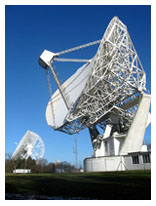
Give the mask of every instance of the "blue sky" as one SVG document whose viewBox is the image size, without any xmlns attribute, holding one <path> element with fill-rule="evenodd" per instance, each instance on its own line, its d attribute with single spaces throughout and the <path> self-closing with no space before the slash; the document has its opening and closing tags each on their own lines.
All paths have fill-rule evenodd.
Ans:
<svg viewBox="0 0 156 206">
<path fill-rule="evenodd" d="M 45 113 L 46 107 L 49 99 L 48 88 L 45 71 L 38 65 L 38 58 L 44 49 L 54 52 L 62 51 L 69 48 L 96 40 L 101 39 L 108 24 L 113 17 L 117 16 L 127 25 L 129 33 L 133 42 L 146 73 L 147 81 L 147 88 L 151 93 L 151 10 L 150 6 L 6 6 L 5 12 L 5 137 L 5 153 L 13 153 L 16 147 L 15 142 L 19 143 L 24 134 L 28 129 L 35 132 L 43 139 L 45 146 L 45 153 L 44 157 L 50 162 L 55 162 L 57 159 L 61 161 L 67 161 L 74 164 L 74 158 L 73 149 L 75 136 L 70 136 L 66 134 L 54 131 L 46 124 Z M 92 148 L 88 131 L 87 129 L 77 134 L 78 144 L 78 163 L 83 161 L 84 157 L 92 155 Z M 72 63 L 58 63 L 57 67 L 57 71 L 62 82 L 66 80 L 81 64 Z M 93 47 L 69 54 L 61 57 L 87 58 L 91 58 L 96 52 L 98 46 Z M 145 141 L 149 143 L 151 139 L 150 125 L 146 130 Z M 53 92 L 57 89 L 53 81 L 52 86 Z"/>
</svg>

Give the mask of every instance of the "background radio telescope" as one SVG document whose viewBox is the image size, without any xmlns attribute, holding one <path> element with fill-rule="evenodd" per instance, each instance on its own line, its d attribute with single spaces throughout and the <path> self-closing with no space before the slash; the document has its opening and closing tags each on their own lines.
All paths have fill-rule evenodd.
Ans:
<svg viewBox="0 0 156 206">
<path fill-rule="evenodd" d="M 114 17 L 109 24 L 101 40 L 99 40 L 92 42 L 56 53 L 44 50 L 39 59 L 39 64 L 46 70 L 50 95 L 50 100 L 47 106 L 46 113 L 46 119 L 49 126 L 56 130 L 70 134 L 74 134 L 87 127 L 89 130 L 94 152 L 93 156 L 104 156 L 126 154 L 129 152 L 141 151 L 145 130 L 150 122 L 150 116 L 149 112 L 150 104 L 150 96 L 146 91 L 146 75 L 138 55 L 132 42 L 126 25 L 121 22 L 118 17 Z M 55 61 L 70 62 L 85 62 L 85 64 L 81 67 L 68 79 L 61 85 L 53 68 L 53 64 Z M 84 59 L 63 59 L 59 56 L 94 45 L 99 43 L 99 47 L 94 57 L 90 60 Z M 58 87 L 57 91 L 52 96 L 49 75 L 49 69 Z M 100 132 L 102 128 L 102 135 Z"/>
<path fill-rule="evenodd" d="M 42 158 L 44 154 L 45 148 L 44 149 L 44 144 L 41 138 L 36 134 L 35 133 L 28 130 L 25 134 L 21 140 L 12 156 L 12 159 L 16 159 L 20 158 L 21 159 L 28 159 L 28 157 L 32 157 L 31 158 L 36 160 Z"/>
</svg>

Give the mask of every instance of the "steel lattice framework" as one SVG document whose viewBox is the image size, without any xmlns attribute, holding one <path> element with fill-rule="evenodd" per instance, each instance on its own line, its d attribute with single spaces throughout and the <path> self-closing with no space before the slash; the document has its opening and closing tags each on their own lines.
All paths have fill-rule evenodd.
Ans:
<svg viewBox="0 0 156 206">
<path fill-rule="evenodd" d="M 64 124 L 60 128 L 52 127 L 55 129 L 70 134 L 74 134 L 87 127 L 92 129 L 97 125 L 104 129 L 108 122 L 113 119 L 113 115 L 119 123 L 121 132 L 127 132 L 130 126 L 143 93 L 146 89 L 146 76 L 143 68 L 133 44 L 131 40 L 126 26 L 120 21 L 118 17 L 114 17 L 109 24 L 102 39 L 77 47 L 53 54 L 51 60 L 45 66 L 43 62 L 39 62 L 46 70 L 48 66 L 53 73 L 52 65 L 54 61 L 77 61 L 79 60 L 64 59 L 59 59 L 59 56 L 85 47 L 100 43 L 97 53 L 87 64 L 91 64 L 91 68 L 88 79 L 82 92 L 76 102 L 72 104 L 68 104 L 68 95 L 65 90 L 61 88 L 57 81 L 56 82 L 66 104 L 68 111 Z M 51 97 L 51 105 L 53 108 L 53 101 Z M 57 77 L 53 74 L 55 81 Z M 53 118 L 55 118 L 53 113 L 52 111 Z M 86 60 L 80 60 L 85 62 Z"/>
<path fill-rule="evenodd" d="M 42 158 L 44 154 L 45 148 L 44 149 L 44 144 L 41 138 L 35 133 L 28 130 L 23 137 L 12 156 L 12 159 L 16 159 L 20 158 L 21 159 L 28 159 L 28 157 L 32 157 L 31 158 L 36 160 Z"/>
</svg>

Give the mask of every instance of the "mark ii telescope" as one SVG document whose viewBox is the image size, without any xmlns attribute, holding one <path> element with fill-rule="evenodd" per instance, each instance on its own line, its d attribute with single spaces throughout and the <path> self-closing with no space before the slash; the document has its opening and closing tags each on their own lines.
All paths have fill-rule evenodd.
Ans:
<svg viewBox="0 0 156 206">
<path fill-rule="evenodd" d="M 131 152 L 141 151 L 145 130 L 150 122 L 150 116 L 149 112 L 150 102 L 150 95 L 146 93 L 146 75 L 142 65 L 130 37 L 126 26 L 120 21 L 118 17 L 114 17 L 109 24 L 101 40 L 99 40 L 56 53 L 44 50 L 39 59 L 39 64 L 46 70 L 49 84 L 49 88 L 51 96 L 46 111 L 46 119 L 49 126 L 56 130 L 70 134 L 74 134 L 83 129 L 88 128 L 93 146 L 93 156 L 95 157 L 127 154 Z M 68 79 L 61 85 L 53 68 L 54 61 L 85 62 L 85 64 L 81 67 Z M 89 60 L 85 59 L 64 59 L 60 58 L 61 55 L 91 46 L 96 44 L 99 44 L 97 52 L 93 58 Z M 52 96 L 48 71 L 49 69 L 58 87 L 55 93 Z M 103 132 L 99 133 L 99 128 L 101 128 Z"/>
</svg>

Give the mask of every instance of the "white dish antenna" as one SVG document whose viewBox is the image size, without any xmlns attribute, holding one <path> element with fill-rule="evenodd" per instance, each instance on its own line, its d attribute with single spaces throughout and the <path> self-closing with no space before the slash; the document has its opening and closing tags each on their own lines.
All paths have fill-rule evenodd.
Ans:
<svg viewBox="0 0 156 206">
<path fill-rule="evenodd" d="M 140 95 L 147 89 L 145 88 L 146 82 L 146 76 L 143 68 L 130 37 L 126 26 L 120 21 L 118 17 L 114 17 L 109 24 L 102 39 L 83 45 L 57 53 L 53 53 L 46 50 L 40 55 L 39 64 L 46 69 L 47 73 L 49 68 L 59 89 L 51 96 L 51 97 L 46 109 L 46 119 L 49 126 L 55 129 L 69 134 L 73 134 L 87 127 L 92 128 L 93 126 L 98 124 L 100 127 L 105 128 L 108 117 L 111 113 L 122 117 L 125 124 L 125 131 L 129 126 L 134 116 L 140 99 Z M 53 68 L 53 61 L 57 61 L 88 62 L 81 67 L 62 85 L 60 83 Z M 60 59 L 61 55 L 94 45 L 100 43 L 100 44 L 96 54 L 91 60 L 78 59 Z"/>
<path fill-rule="evenodd" d="M 102 39 L 57 53 L 53 53 L 46 50 L 40 55 L 39 63 L 46 71 L 48 79 L 48 83 L 50 94 L 50 100 L 47 106 L 46 113 L 46 119 L 49 126 L 56 130 L 70 134 L 74 134 L 85 128 L 88 127 L 93 147 L 95 157 L 101 156 L 126 154 L 132 152 L 140 151 L 144 136 L 145 129 L 150 122 L 149 107 L 150 109 L 150 94 L 145 94 L 146 88 L 146 75 L 130 37 L 126 26 L 120 21 L 118 17 L 114 17 L 109 24 L 104 34 Z M 61 85 L 53 68 L 53 62 L 56 61 L 88 62 L 81 67 L 68 79 Z M 88 47 L 100 43 L 98 50 L 94 57 L 90 60 L 82 59 L 61 59 L 60 56 L 64 54 Z M 52 95 L 48 70 L 50 70 L 59 89 Z M 103 130 L 103 134 L 99 133 L 98 126 Z M 114 142 L 117 142 L 116 146 Z"/>
<path fill-rule="evenodd" d="M 44 153 L 45 149 L 44 144 L 41 138 L 35 133 L 28 130 L 25 134 L 21 140 L 12 156 L 12 159 L 19 159 L 17 158 L 24 159 L 28 159 L 28 157 L 32 157 L 31 158 L 36 160 L 42 158 L 43 158 Z"/>
</svg>

